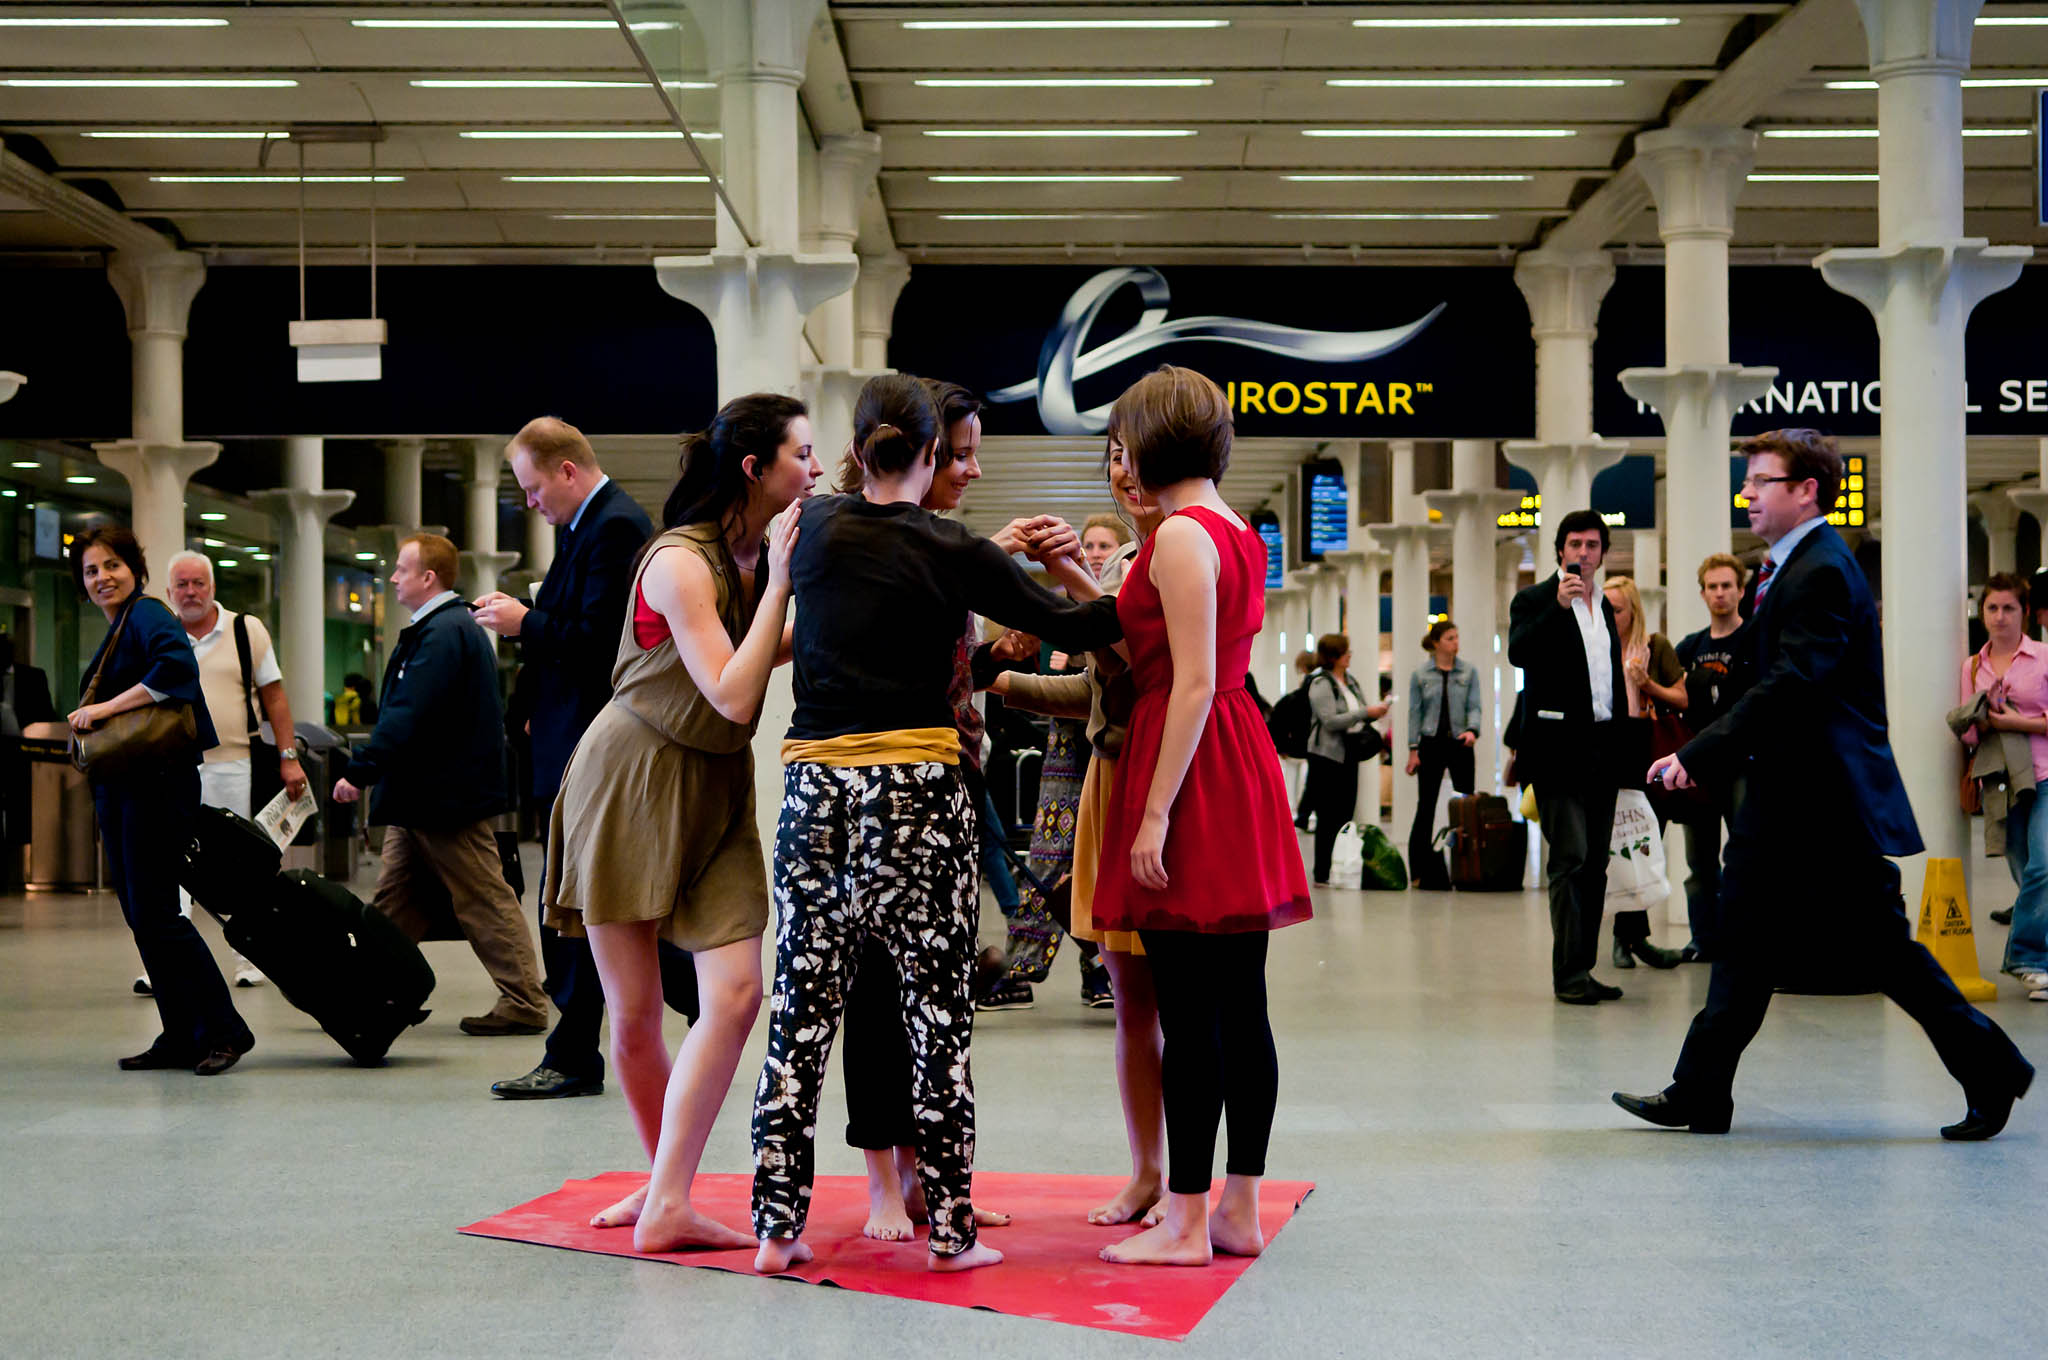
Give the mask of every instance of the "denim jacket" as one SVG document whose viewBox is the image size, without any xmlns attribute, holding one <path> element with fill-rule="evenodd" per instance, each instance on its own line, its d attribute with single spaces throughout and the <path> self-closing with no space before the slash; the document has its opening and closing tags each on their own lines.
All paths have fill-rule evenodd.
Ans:
<svg viewBox="0 0 2048 1360">
<path fill-rule="evenodd" d="M 1468 731 L 1478 733 L 1482 720 L 1477 669 L 1461 658 L 1455 659 L 1452 672 L 1442 672 L 1432 657 L 1411 673 L 1408 690 L 1407 732 L 1409 749 L 1417 748 L 1425 736 L 1433 736 L 1438 731 L 1439 713 L 1446 676 L 1449 684 L 1450 733 L 1454 737 Z"/>
</svg>

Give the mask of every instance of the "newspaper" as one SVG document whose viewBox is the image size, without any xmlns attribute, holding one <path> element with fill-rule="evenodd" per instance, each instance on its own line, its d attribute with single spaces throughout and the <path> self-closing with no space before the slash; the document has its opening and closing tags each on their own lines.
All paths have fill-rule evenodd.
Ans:
<svg viewBox="0 0 2048 1360">
<path fill-rule="evenodd" d="M 281 849 L 289 847 L 301 829 L 317 810 L 317 801 L 310 788 L 295 801 L 290 800 L 287 793 L 282 790 L 256 815 L 255 822 Z"/>
</svg>

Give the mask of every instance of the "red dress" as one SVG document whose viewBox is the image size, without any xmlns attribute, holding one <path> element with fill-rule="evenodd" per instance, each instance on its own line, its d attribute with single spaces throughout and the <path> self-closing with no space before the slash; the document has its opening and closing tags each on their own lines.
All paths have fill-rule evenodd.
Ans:
<svg viewBox="0 0 2048 1360">
<path fill-rule="evenodd" d="M 1257 534 L 1202 506 L 1179 511 L 1207 529 L 1219 552 L 1214 704 L 1171 812 L 1163 860 L 1170 888 L 1158 893 L 1134 881 L 1129 860 L 1159 757 L 1173 670 L 1160 594 L 1149 577 L 1156 532 L 1132 563 L 1118 598 L 1118 614 L 1128 641 L 1137 696 L 1103 833 L 1093 913 L 1096 928 L 1127 931 L 1145 929 L 1229 933 L 1276 929 L 1311 917 L 1308 886 L 1277 754 L 1256 703 L 1244 687 L 1252 644 L 1263 623 L 1266 544 Z"/>
</svg>

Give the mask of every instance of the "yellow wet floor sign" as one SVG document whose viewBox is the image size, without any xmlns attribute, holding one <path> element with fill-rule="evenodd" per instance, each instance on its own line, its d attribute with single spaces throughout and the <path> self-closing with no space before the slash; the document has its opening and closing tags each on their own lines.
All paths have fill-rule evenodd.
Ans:
<svg viewBox="0 0 2048 1360">
<path fill-rule="evenodd" d="M 1996 1000 L 1997 987 L 1980 974 L 1961 860 L 1949 858 L 1930 858 L 1926 863 L 1921 909 L 1915 939 L 1929 950 L 1967 1000 L 1974 1002 Z"/>
</svg>

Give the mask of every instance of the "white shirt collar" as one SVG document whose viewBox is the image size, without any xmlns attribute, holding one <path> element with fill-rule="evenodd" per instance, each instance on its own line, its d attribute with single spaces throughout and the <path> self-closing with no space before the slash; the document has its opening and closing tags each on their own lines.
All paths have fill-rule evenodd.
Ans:
<svg viewBox="0 0 2048 1360">
<path fill-rule="evenodd" d="M 596 484 L 580 504 L 575 514 L 566 526 L 571 532 L 578 528 L 581 519 L 596 496 L 611 480 L 608 476 L 601 474 Z"/>
<path fill-rule="evenodd" d="M 1793 551 L 1804 538 L 1825 521 L 1825 515 L 1817 514 L 1789 531 L 1769 548 L 1767 555 L 1774 565 L 1774 569 L 1783 567 Z"/>
<path fill-rule="evenodd" d="M 412 623 L 416 624 L 444 605 L 457 598 L 455 590 L 446 590 L 431 598 L 413 613 Z"/>
<path fill-rule="evenodd" d="M 188 639 L 196 647 L 221 635 L 228 626 L 231 618 L 231 612 L 222 607 L 215 605 L 216 620 L 209 632 L 195 636 L 187 630 Z M 181 619 L 180 626 L 184 626 Z"/>
</svg>

